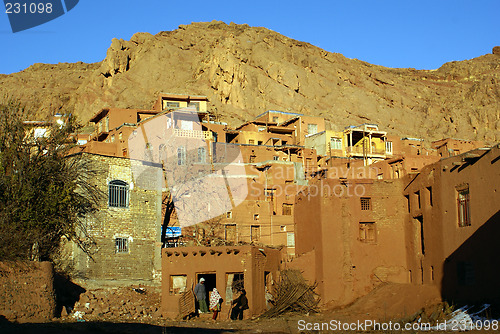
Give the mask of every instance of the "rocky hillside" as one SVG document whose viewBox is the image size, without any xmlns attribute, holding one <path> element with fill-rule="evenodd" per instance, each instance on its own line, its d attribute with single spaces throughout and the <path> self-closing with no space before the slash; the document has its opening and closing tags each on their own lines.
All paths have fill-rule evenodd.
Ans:
<svg viewBox="0 0 500 334">
<path fill-rule="evenodd" d="M 394 69 L 378 66 L 325 51 L 307 43 L 293 40 L 267 29 L 217 22 L 182 25 L 176 30 L 157 34 L 137 33 L 128 41 L 114 39 L 103 62 L 93 64 L 82 63 L 49 65 L 36 64 L 21 72 L 0 76 L 0 97 L 14 97 L 23 101 L 40 118 L 49 113 L 65 111 L 74 112 L 85 121 L 102 107 L 150 108 L 158 92 L 208 95 L 214 111 L 224 120 L 233 126 L 268 109 L 298 112 L 326 117 L 333 129 L 340 129 L 348 125 L 367 122 L 379 124 L 382 129 L 398 135 L 434 139 L 449 137 L 484 140 L 491 142 L 500 141 L 500 53 L 496 47 L 494 53 L 465 61 L 447 63 L 437 70 Z"/>
</svg>

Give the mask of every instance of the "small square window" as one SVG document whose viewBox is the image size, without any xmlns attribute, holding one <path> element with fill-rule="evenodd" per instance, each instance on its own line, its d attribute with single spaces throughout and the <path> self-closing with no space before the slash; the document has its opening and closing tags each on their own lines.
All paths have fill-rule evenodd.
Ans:
<svg viewBox="0 0 500 334">
<path fill-rule="evenodd" d="M 228 211 L 230 212 L 226 212 L 226 218 L 231 219 L 232 217 L 232 211 Z"/>
<path fill-rule="evenodd" d="M 316 134 L 318 131 L 318 125 L 316 124 L 308 124 L 307 127 L 307 131 L 309 135 Z"/>
<path fill-rule="evenodd" d="M 266 189 L 265 192 L 266 197 L 266 201 L 273 201 L 275 196 L 275 189 Z"/>
<path fill-rule="evenodd" d="M 195 111 L 200 111 L 200 103 L 198 102 L 190 102 L 188 105 L 188 107 L 193 107 L 197 110 Z"/>
<path fill-rule="evenodd" d="M 282 215 L 292 215 L 292 204 L 283 203 L 282 211 Z"/>
<path fill-rule="evenodd" d="M 254 220 L 258 221 L 259 219 L 259 214 L 254 214 Z"/>
<path fill-rule="evenodd" d="M 185 275 L 171 275 L 170 278 L 170 290 L 169 288 L 170 295 L 178 295 L 183 293 L 186 291 L 187 281 L 187 276 Z"/>
<path fill-rule="evenodd" d="M 360 200 L 361 206 L 361 210 L 367 211 L 365 210 L 371 210 L 371 198 L 369 197 L 361 197 Z"/>
<path fill-rule="evenodd" d="M 115 241 L 115 249 L 116 253 L 127 253 L 129 252 L 128 243 L 128 239 L 126 238 L 116 238 Z"/>
</svg>

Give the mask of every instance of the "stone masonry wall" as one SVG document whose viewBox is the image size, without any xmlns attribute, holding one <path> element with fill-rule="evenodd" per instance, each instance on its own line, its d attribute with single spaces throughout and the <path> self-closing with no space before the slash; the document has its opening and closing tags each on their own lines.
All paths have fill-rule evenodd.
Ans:
<svg viewBox="0 0 500 334">
<path fill-rule="evenodd" d="M 123 158 L 112 157 L 89 154 L 84 154 L 84 158 L 92 159 L 94 167 L 100 171 L 99 176 L 95 180 L 95 184 L 104 195 L 98 212 L 95 216 L 87 219 L 87 231 L 96 243 L 91 259 L 73 244 L 73 258 L 75 270 L 81 278 L 96 280 L 117 280 L 146 281 L 159 280 L 161 269 L 160 251 L 161 247 L 160 237 L 161 229 L 161 183 L 158 189 L 158 183 L 161 179 L 161 168 L 148 166 L 146 170 L 141 162 Z M 129 186 L 129 204 L 127 208 L 108 207 L 108 183 L 114 180 L 125 181 Z M 122 253 L 117 252 L 115 238 L 123 238 L 127 240 L 129 251 Z M 139 175 L 133 175 L 132 170 L 133 165 L 143 172 Z"/>
</svg>

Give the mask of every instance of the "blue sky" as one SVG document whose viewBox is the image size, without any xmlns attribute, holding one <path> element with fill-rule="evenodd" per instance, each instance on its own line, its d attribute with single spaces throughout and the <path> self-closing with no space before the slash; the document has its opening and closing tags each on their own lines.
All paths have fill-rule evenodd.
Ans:
<svg viewBox="0 0 500 334">
<path fill-rule="evenodd" d="M 105 0 L 80 0 L 79 4 L 68 13 L 45 24 L 22 32 L 12 33 L 5 9 L 0 14 L 0 44 L 3 50 L 0 57 L 0 73 L 10 73 L 22 70 L 34 63 L 82 62 L 97 62 L 103 59 L 113 37 L 127 39 L 137 32 L 148 32 L 155 34 L 161 31 L 176 29 L 179 25 L 194 22 L 218 20 L 265 27 L 292 38 L 310 43 L 331 52 L 337 52 L 349 57 L 388 67 L 411 67 L 419 69 L 434 69 L 449 61 L 469 59 L 491 52 L 493 46 L 500 45 L 500 0 L 422 0 L 416 1 L 398 0 L 288 1 L 273 0 L 233 1 Z"/>
</svg>

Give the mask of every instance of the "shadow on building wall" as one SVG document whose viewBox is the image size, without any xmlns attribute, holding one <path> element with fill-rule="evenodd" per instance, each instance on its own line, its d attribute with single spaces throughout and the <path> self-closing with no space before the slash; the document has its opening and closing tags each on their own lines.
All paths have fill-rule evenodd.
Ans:
<svg viewBox="0 0 500 334">
<path fill-rule="evenodd" d="M 488 303 L 494 305 L 497 310 L 500 305 L 500 290 L 499 286 L 500 266 L 500 209 L 491 217 L 471 236 L 456 250 L 445 260 L 443 268 L 442 293 L 443 299 L 458 305 L 469 304 Z"/>
</svg>

